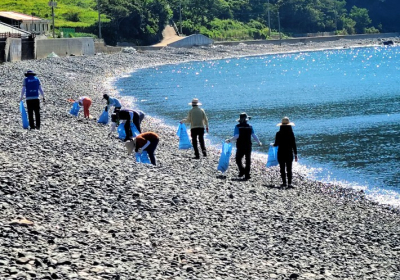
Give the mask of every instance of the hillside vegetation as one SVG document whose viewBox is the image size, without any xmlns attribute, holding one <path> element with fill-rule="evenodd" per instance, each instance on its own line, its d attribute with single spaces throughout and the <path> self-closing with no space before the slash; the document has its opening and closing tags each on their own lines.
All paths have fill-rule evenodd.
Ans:
<svg viewBox="0 0 400 280">
<path fill-rule="evenodd" d="M 157 42 L 161 37 L 162 28 L 172 19 L 183 34 L 201 33 L 217 40 L 267 39 L 272 36 L 278 36 L 279 31 L 286 36 L 301 35 L 305 33 L 330 32 L 336 34 L 374 33 L 383 32 L 396 32 L 400 30 L 400 18 L 397 13 L 400 9 L 400 1 L 394 0 L 243 0 L 98 0 L 100 5 L 103 37 L 109 45 L 121 41 L 126 41 L 138 44 L 149 44 Z M 98 34 L 98 13 L 96 0 L 58 0 L 55 12 L 55 28 L 66 27 L 74 27 L 79 32 Z M 48 0 L 1 0 L 0 5 L 0 10 L 8 10 L 31 14 L 51 20 L 51 9 L 48 5 Z"/>
<path fill-rule="evenodd" d="M 62 0 L 57 2 L 57 6 L 55 9 L 55 16 L 56 28 L 63 27 L 72 27 L 83 28 L 92 26 L 98 22 L 98 15 L 95 0 Z M 41 18 L 50 19 L 52 18 L 51 9 L 48 5 L 49 0 L 36 0 L 32 1 L 22 0 L 0 0 L 0 10 L 19 12 L 30 15 L 34 15 Z M 109 21 L 105 15 L 102 16 L 102 21 Z"/>
</svg>

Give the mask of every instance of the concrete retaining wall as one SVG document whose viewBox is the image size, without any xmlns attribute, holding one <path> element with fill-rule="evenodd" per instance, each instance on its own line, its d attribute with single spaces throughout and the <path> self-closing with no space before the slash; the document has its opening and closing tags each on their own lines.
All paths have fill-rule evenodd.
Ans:
<svg viewBox="0 0 400 280">
<path fill-rule="evenodd" d="M 19 38 L 7 38 L 6 42 L 5 51 L 6 56 L 5 61 L 11 62 L 20 61 L 21 61 L 21 39 Z"/>
<path fill-rule="evenodd" d="M 172 47 L 180 48 L 187 47 L 199 46 L 210 45 L 214 43 L 214 41 L 203 35 L 199 34 L 195 34 L 186 37 L 178 41 L 177 41 L 167 45 L 169 46 Z"/>
<path fill-rule="evenodd" d="M 45 58 L 53 52 L 61 57 L 73 55 L 77 56 L 86 55 L 95 55 L 94 40 L 91 38 L 64 38 L 62 39 L 36 39 L 36 58 L 38 59 Z"/>
<path fill-rule="evenodd" d="M 95 49 L 95 53 L 106 53 L 110 54 L 112 53 L 121 52 L 121 51 L 123 47 L 118 47 L 108 46 L 103 43 L 105 42 L 95 42 L 94 45 Z"/>
<path fill-rule="evenodd" d="M 34 53 L 35 47 L 35 42 L 33 38 L 22 38 L 21 41 L 22 45 L 21 56 L 21 60 L 24 60 L 35 59 Z"/>
</svg>

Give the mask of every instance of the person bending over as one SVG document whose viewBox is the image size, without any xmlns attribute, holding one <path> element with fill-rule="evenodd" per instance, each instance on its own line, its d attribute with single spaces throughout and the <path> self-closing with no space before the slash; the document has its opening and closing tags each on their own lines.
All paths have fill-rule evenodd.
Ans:
<svg viewBox="0 0 400 280">
<path fill-rule="evenodd" d="M 155 151 L 159 142 L 159 137 L 156 133 L 152 132 L 146 132 L 140 134 L 126 143 L 126 147 L 128 148 L 128 154 L 131 154 L 133 150 L 134 149 L 136 153 L 140 153 L 140 155 L 143 151 L 147 151 L 148 154 L 151 162 L 154 165 L 156 165 Z"/>
<path fill-rule="evenodd" d="M 90 117 L 89 110 L 90 105 L 91 107 L 92 101 L 89 97 L 85 96 L 83 96 L 79 98 L 78 101 L 79 106 L 83 106 L 84 110 L 84 116 L 85 118 L 89 118 Z"/>
<path fill-rule="evenodd" d="M 114 132 L 116 129 L 116 124 L 120 122 L 121 121 L 125 121 L 124 127 L 126 136 L 124 140 L 125 141 L 132 138 L 134 136 L 133 135 L 130 124 L 131 120 L 141 134 L 141 123 L 145 116 L 143 112 L 139 110 L 136 110 L 124 108 L 119 110 L 118 110 L 114 113 L 111 116 L 112 123 L 111 125 L 110 134 Z"/>
</svg>

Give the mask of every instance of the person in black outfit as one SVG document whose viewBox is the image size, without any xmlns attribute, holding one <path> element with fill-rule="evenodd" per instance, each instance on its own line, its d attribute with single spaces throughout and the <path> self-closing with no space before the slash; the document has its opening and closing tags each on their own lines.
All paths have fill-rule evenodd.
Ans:
<svg viewBox="0 0 400 280">
<path fill-rule="evenodd" d="M 294 158 L 296 162 L 298 161 L 297 152 L 297 148 L 294 134 L 292 128 L 294 125 L 294 123 L 290 122 L 288 117 L 284 117 L 281 122 L 276 125 L 280 126 L 280 130 L 276 134 L 275 142 L 272 146 L 279 146 L 277 156 L 280 167 L 280 171 L 282 180 L 282 187 L 286 187 L 288 182 L 288 187 L 292 187 L 292 169 L 293 155 L 294 153 Z M 285 167 L 287 174 L 287 182 L 286 178 Z"/>
<path fill-rule="evenodd" d="M 126 136 L 124 140 L 125 141 L 129 140 L 129 139 L 133 138 L 133 135 L 130 124 L 131 120 L 141 134 L 141 129 L 140 125 L 145 116 L 143 112 L 138 110 L 126 109 L 119 109 L 121 110 L 116 110 L 116 112 L 111 115 L 112 122 L 116 123 L 120 121 L 121 120 L 125 120 L 125 122 L 124 127 Z"/>
<path fill-rule="evenodd" d="M 253 127 L 247 122 L 251 118 L 245 113 L 241 113 L 240 117 L 237 121 L 240 123 L 235 126 L 234 135 L 231 139 L 227 139 L 226 142 L 229 143 L 234 140 L 237 141 L 236 145 L 237 149 L 236 154 L 236 163 L 238 167 L 239 171 L 239 177 L 245 176 L 245 180 L 250 179 L 251 157 L 252 148 L 252 144 L 251 137 L 253 137 L 255 141 L 257 141 L 258 145 L 262 145 L 254 131 Z M 242 160 L 245 156 L 245 167 L 243 167 Z"/>
</svg>

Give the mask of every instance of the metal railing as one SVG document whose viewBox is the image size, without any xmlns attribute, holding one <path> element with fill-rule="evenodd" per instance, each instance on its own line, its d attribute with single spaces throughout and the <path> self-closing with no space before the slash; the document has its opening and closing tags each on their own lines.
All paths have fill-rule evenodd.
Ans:
<svg viewBox="0 0 400 280">
<path fill-rule="evenodd" d="M 174 29 L 177 35 L 180 36 L 179 30 L 178 29 L 174 21 L 172 20 L 170 20 L 170 24 Z"/>
<path fill-rule="evenodd" d="M 4 33 L 0 33 L 0 38 L 20 38 L 23 36 L 19 33 L 16 33 L 6 32 Z"/>
</svg>

